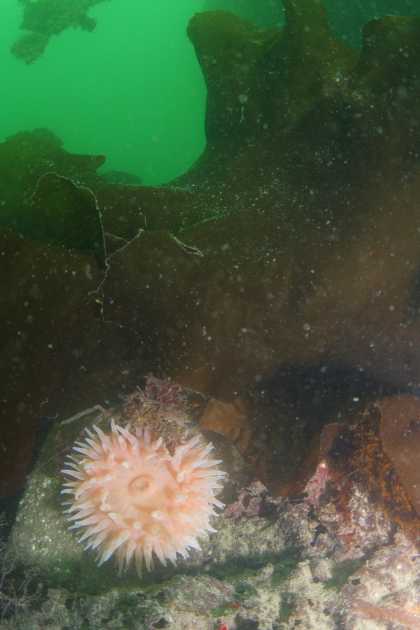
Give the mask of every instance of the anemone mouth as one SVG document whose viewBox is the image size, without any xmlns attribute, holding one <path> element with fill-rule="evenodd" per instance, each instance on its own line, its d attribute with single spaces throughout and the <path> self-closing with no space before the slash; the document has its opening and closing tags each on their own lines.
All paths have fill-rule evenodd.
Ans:
<svg viewBox="0 0 420 630">
<path fill-rule="evenodd" d="M 136 477 L 130 482 L 129 487 L 131 494 L 136 498 L 140 500 L 144 500 L 148 498 L 154 494 L 158 488 L 155 478 L 151 475 L 143 474 Z"/>
</svg>

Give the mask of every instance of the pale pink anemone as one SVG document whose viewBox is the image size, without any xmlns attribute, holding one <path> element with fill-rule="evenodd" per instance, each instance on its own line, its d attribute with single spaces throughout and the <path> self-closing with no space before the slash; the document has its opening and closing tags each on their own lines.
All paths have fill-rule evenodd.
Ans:
<svg viewBox="0 0 420 630">
<path fill-rule="evenodd" d="M 189 548 L 201 549 L 196 538 L 215 531 L 209 524 L 210 515 L 217 516 L 213 506 L 224 507 L 214 496 L 214 492 L 221 487 L 218 483 L 226 473 L 213 469 L 220 461 L 206 458 L 213 446 L 196 447 L 200 439 L 196 437 L 176 447 L 172 456 L 160 438 L 152 442 L 149 430 L 136 430 L 136 435 L 112 422 L 112 433 L 108 435 L 94 425 L 97 436 L 86 429 L 89 437 L 85 443 L 76 442 L 73 450 L 82 455 L 71 455 L 63 473 L 75 479 L 66 481 L 63 492 L 73 495 L 67 504 L 68 521 L 74 521 L 72 528 L 82 528 L 83 533 L 78 542 L 88 540 L 85 549 L 97 549 L 99 567 L 116 551 L 120 573 L 134 558 L 140 577 L 143 558 L 148 571 L 153 567 L 153 551 L 165 567 L 167 558 L 175 566 L 177 553 L 186 558 Z"/>
</svg>

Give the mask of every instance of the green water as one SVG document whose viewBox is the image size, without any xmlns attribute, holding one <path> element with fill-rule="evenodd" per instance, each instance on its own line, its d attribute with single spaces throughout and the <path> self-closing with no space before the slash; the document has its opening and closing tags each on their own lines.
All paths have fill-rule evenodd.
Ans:
<svg viewBox="0 0 420 630">
<path fill-rule="evenodd" d="M 145 184 L 155 185 L 168 181 L 185 172 L 203 151 L 205 140 L 204 133 L 205 85 L 193 48 L 186 35 L 187 23 L 197 10 L 225 8 L 255 22 L 260 28 L 274 27 L 283 21 L 281 2 L 264 0 L 253 2 L 246 0 L 113 0 L 103 2 L 91 8 L 89 15 L 97 19 L 97 26 L 93 33 L 71 28 L 51 38 L 44 55 L 29 67 L 11 55 L 10 47 L 23 32 L 19 29 L 24 9 L 16 0 L 3 0 L 0 5 L 0 79 L 1 83 L 0 126 L 0 141 L 19 131 L 43 127 L 51 128 L 64 142 L 64 148 L 72 153 L 105 154 L 108 160 L 103 170 L 121 170 L 140 176 Z M 372 1 L 348 0 L 328 0 L 326 4 L 332 32 L 355 48 L 360 47 L 362 26 L 368 19 L 388 13 L 420 14 L 420 0 L 387 0 L 379 4 Z"/>
<path fill-rule="evenodd" d="M 201 0 L 114 0 L 102 2 L 91 9 L 89 14 L 97 19 L 96 29 L 91 33 L 71 28 L 51 38 L 43 56 L 30 66 L 10 55 L 10 47 L 23 32 L 19 29 L 24 9 L 16 0 L 3 0 L 0 4 L 0 79 L 1 87 L 0 122 L 0 141 L 19 131 L 43 127 L 51 128 L 64 142 L 64 148 L 72 153 L 103 154 L 107 156 L 105 170 L 122 170 L 141 176 L 145 184 L 158 184 L 169 180 L 184 172 L 202 152 L 205 140 L 203 127 L 206 87 L 193 48 L 186 35 L 187 20 L 204 5 Z"/>
</svg>

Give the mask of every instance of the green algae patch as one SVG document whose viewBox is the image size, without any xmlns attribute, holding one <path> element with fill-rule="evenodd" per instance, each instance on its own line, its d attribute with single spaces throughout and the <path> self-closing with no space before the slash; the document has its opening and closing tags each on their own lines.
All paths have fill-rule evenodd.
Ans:
<svg viewBox="0 0 420 630">
<path fill-rule="evenodd" d="M 279 623 L 287 623 L 289 619 L 297 607 L 297 595 L 294 593 L 285 593 L 287 594 L 282 594 L 281 599 L 281 603 L 279 617 Z"/>
<path fill-rule="evenodd" d="M 117 619 L 121 625 L 121 628 L 125 628 L 131 630 L 137 626 L 138 622 L 144 622 L 153 610 L 155 608 L 155 604 L 141 592 L 135 591 L 121 594 L 113 608 L 109 616 L 110 621 Z"/>
<path fill-rule="evenodd" d="M 337 589 L 339 592 L 350 576 L 366 564 L 367 558 L 363 557 L 361 558 L 353 559 L 344 561 L 339 564 L 335 564 L 332 568 L 332 578 L 324 583 L 324 589 Z"/>
<path fill-rule="evenodd" d="M 254 594 L 255 592 L 255 588 L 250 584 L 245 581 L 239 580 L 239 581 L 234 583 L 235 591 L 240 599 L 244 599 L 248 598 Z"/>
<path fill-rule="evenodd" d="M 241 580 L 254 577 L 257 571 L 267 563 L 262 559 L 238 558 L 222 565 L 210 566 L 208 570 L 208 574 L 217 579 L 230 584 L 235 584 L 238 579 Z"/>
<path fill-rule="evenodd" d="M 236 611 L 236 607 L 232 605 L 236 602 L 232 602 L 232 603 L 225 604 L 214 609 L 210 611 L 210 615 L 213 617 L 217 617 L 224 616 Z"/>
<path fill-rule="evenodd" d="M 158 584 L 154 584 L 144 587 L 144 593 L 149 597 L 154 597 L 158 594 L 161 593 L 163 588 L 168 589 L 183 582 L 183 577 L 180 575 L 176 575 L 169 579 L 163 581 Z"/>
<path fill-rule="evenodd" d="M 273 563 L 274 568 L 274 572 L 271 579 L 271 585 L 274 587 L 279 586 L 289 579 L 292 573 L 297 567 L 299 563 L 302 559 L 301 554 L 301 548 L 288 549 L 277 562 Z"/>
</svg>

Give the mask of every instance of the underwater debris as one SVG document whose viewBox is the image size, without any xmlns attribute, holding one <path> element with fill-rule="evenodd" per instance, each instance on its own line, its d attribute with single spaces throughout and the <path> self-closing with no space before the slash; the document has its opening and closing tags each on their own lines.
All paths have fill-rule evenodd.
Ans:
<svg viewBox="0 0 420 630">
<path fill-rule="evenodd" d="M 93 6 L 105 0 L 18 0 L 24 7 L 24 15 L 20 28 L 29 32 L 24 34 L 12 45 L 11 50 L 13 55 L 27 64 L 31 64 L 42 56 L 51 36 L 60 34 L 64 30 L 70 27 L 79 27 L 92 33 L 96 25 L 96 19 L 88 16 L 87 11 Z"/>
</svg>

